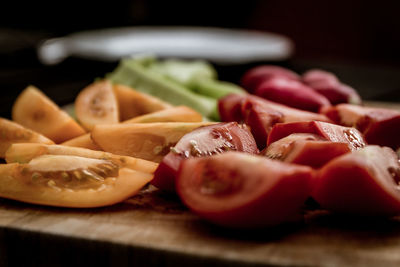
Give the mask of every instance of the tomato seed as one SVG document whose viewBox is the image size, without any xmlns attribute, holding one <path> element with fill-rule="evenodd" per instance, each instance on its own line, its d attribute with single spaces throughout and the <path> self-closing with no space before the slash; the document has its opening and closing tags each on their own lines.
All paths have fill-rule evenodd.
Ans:
<svg viewBox="0 0 400 267">
<path fill-rule="evenodd" d="M 74 172 L 73 170 L 73 175 L 79 180 L 81 180 L 83 177 L 81 173 L 77 170 L 75 170 Z"/>
<path fill-rule="evenodd" d="M 392 167 L 392 166 L 388 168 L 388 171 L 389 173 L 392 177 L 394 181 L 397 185 L 400 185 L 400 168 Z"/>
<path fill-rule="evenodd" d="M 343 131 L 343 132 L 347 140 L 351 143 L 354 148 L 359 149 L 363 147 L 364 147 L 364 143 L 358 137 L 354 132 L 352 129 L 347 129 Z"/>
</svg>

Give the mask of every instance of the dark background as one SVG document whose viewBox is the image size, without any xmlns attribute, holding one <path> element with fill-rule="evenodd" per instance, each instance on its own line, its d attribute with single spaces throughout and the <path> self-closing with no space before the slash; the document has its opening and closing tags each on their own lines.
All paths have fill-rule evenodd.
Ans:
<svg viewBox="0 0 400 267">
<path fill-rule="evenodd" d="M 1 116 L 9 116 L 11 105 L 18 93 L 29 84 L 36 85 L 60 105 L 72 102 L 78 91 L 95 78 L 103 75 L 115 67 L 117 63 L 107 63 L 71 58 L 56 66 L 42 66 L 36 58 L 35 47 L 46 38 L 57 37 L 78 31 L 110 27 L 145 25 L 178 25 L 211 26 L 254 29 L 286 35 L 294 41 L 296 50 L 292 58 L 286 61 L 273 63 L 288 67 L 298 72 L 317 67 L 335 72 L 341 80 L 356 88 L 364 99 L 370 99 L 396 102 L 400 102 L 400 22 L 398 1 L 357 1 L 317 1 L 260 0 L 234 1 L 147 1 L 143 0 L 133 1 L 119 0 L 101 2 L 73 1 L 54 1 L 50 4 L 32 1 L 26 3 L 18 1 L 2 4 L 0 20 L 0 60 Z M 216 66 L 222 79 L 237 82 L 246 69 L 265 62 L 255 62 L 251 64 L 230 66 Z"/>
</svg>

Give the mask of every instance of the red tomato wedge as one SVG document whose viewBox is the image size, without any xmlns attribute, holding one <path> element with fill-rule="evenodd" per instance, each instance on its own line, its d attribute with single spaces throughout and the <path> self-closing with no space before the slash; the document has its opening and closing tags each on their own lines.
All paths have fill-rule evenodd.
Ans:
<svg viewBox="0 0 400 267">
<path fill-rule="evenodd" d="M 323 113 L 337 123 L 346 126 L 351 126 L 356 127 L 359 131 L 363 133 L 365 138 L 368 143 L 391 147 L 391 148 L 396 149 L 400 147 L 400 111 L 382 108 L 365 107 L 348 104 L 339 104 L 339 105 L 321 110 Z"/>
<path fill-rule="evenodd" d="M 283 105 L 252 95 L 233 95 L 231 94 L 220 99 L 219 100 L 219 110 L 220 114 L 229 114 L 226 116 L 221 116 L 223 120 L 227 119 L 229 120 L 234 119 L 240 122 L 245 122 L 250 128 L 252 133 L 256 140 L 258 147 L 262 150 L 266 145 L 267 137 L 274 124 L 281 122 L 311 121 L 313 120 L 330 122 L 330 119 L 323 115 L 293 108 Z"/>
<path fill-rule="evenodd" d="M 361 104 L 361 98 L 355 89 L 351 88 L 351 87 L 341 83 L 337 77 L 332 73 L 325 71 L 317 69 L 313 69 L 308 71 L 302 75 L 303 82 L 317 92 L 328 98 L 331 104 L 348 103 L 357 104 Z"/>
<path fill-rule="evenodd" d="M 290 80 L 301 80 L 298 74 L 288 69 L 279 66 L 267 65 L 262 65 L 253 68 L 247 71 L 243 76 L 241 80 L 241 84 L 245 89 L 253 94 L 260 84 L 272 78 L 279 77 L 284 78 Z"/>
<path fill-rule="evenodd" d="M 312 185 L 313 171 L 310 167 L 285 163 L 268 159 L 263 157 L 237 152 L 228 152 L 223 154 L 210 157 L 188 159 L 183 161 L 176 182 L 177 191 L 183 202 L 194 212 L 204 219 L 218 225 L 243 228 L 275 226 L 281 223 L 292 221 L 299 219 L 302 206 L 309 195 Z"/>
<path fill-rule="evenodd" d="M 312 121 L 308 122 L 304 122 L 282 123 L 276 124 L 271 131 L 268 137 L 268 145 L 293 133 L 309 133 L 321 136 L 326 140 L 334 142 L 343 143 L 347 143 L 351 150 L 355 150 L 364 147 L 366 143 L 361 133 L 357 129 L 350 127 L 346 127 L 324 122 L 316 121 Z"/>
<path fill-rule="evenodd" d="M 243 122 L 242 106 L 243 102 L 246 98 L 243 98 L 242 95 L 238 94 L 229 94 L 218 101 L 218 110 L 222 121 L 227 122 L 235 121 L 241 123 Z"/>
<path fill-rule="evenodd" d="M 334 158 L 349 152 L 351 151 L 347 143 L 331 142 L 326 140 L 320 136 L 314 134 L 298 133 L 294 133 L 273 143 L 261 152 L 261 154 L 271 159 L 276 159 L 284 162 L 293 163 L 310 166 L 314 168 L 319 168 Z"/>
<path fill-rule="evenodd" d="M 312 196 L 322 207 L 336 212 L 363 215 L 386 215 L 388 216 L 400 214 L 400 169 L 399 160 L 395 152 L 391 149 L 387 147 L 371 146 L 366 147 L 339 157 L 331 161 L 321 169 L 319 171 L 315 183 Z"/>
<path fill-rule="evenodd" d="M 175 178 L 182 160 L 191 157 L 200 157 L 209 156 L 230 151 L 241 151 L 249 153 L 259 153 L 254 139 L 247 127 L 244 125 L 240 125 L 236 122 L 231 122 L 229 123 L 220 123 L 199 128 L 183 136 L 171 150 L 163 159 L 156 170 L 154 178 L 151 183 L 160 189 L 172 191 L 175 190 Z"/>
<path fill-rule="evenodd" d="M 261 98 L 257 96 L 252 95 L 248 95 L 245 101 L 243 105 L 247 105 L 251 104 L 253 105 L 257 104 L 261 107 L 272 109 L 283 114 L 283 122 L 307 121 L 313 120 L 330 122 L 331 120 L 324 115 L 312 112 L 302 110 L 294 108 L 281 104 Z"/>
<path fill-rule="evenodd" d="M 284 121 L 284 116 L 282 112 L 278 111 L 272 107 L 260 104 L 261 103 L 250 101 L 246 101 L 243 105 L 242 110 L 244 121 L 250 128 L 253 135 L 259 148 L 263 149 L 266 145 L 267 138 L 274 124 Z"/>
<path fill-rule="evenodd" d="M 291 107 L 314 112 L 318 112 L 321 107 L 331 106 L 330 101 L 324 96 L 314 90 L 308 86 L 299 81 L 294 80 L 290 80 L 283 78 L 277 77 L 268 80 L 264 82 L 259 85 L 255 92 L 256 95 L 266 99 L 290 106 Z"/>
</svg>

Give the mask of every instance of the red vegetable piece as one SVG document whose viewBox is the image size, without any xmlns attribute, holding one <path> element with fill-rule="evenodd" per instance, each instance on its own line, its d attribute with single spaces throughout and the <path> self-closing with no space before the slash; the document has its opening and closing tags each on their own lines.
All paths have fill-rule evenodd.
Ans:
<svg viewBox="0 0 400 267">
<path fill-rule="evenodd" d="M 241 80 L 241 84 L 245 89 L 251 93 L 254 93 L 255 91 L 261 83 L 275 77 L 281 77 L 290 80 L 300 80 L 299 75 L 292 71 L 288 69 L 282 67 L 270 65 L 264 65 L 255 67 L 246 72 L 243 76 Z"/>
<path fill-rule="evenodd" d="M 276 77 L 268 80 L 259 85 L 255 92 L 256 95 L 266 99 L 292 107 L 300 109 L 314 112 L 318 112 L 320 108 L 326 106 L 330 106 L 330 103 L 328 99 L 311 88 L 298 81 L 294 80 L 289 80 L 285 78 Z"/>
<path fill-rule="evenodd" d="M 268 135 L 274 125 L 279 122 L 282 122 L 284 115 L 280 112 L 275 109 L 262 104 L 256 101 L 251 101 L 251 98 L 250 101 L 246 101 L 243 105 L 242 110 L 244 121 L 250 128 L 258 147 L 261 149 L 265 147 Z"/>
<path fill-rule="evenodd" d="M 236 122 L 230 122 L 228 123 L 221 123 L 209 126 L 201 127 L 183 136 L 171 150 L 163 159 L 156 170 L 154 177 L 151 183 L 160 189 L 172 191 L 175 190 L 175 179 L 182 160 L 191 157 L 202 157 L 222 153 L 229 151 L 240 151 L 248 153 L 259 153 L 254 139 L 248 128 L 244 125 L 240 125 Z"/>
<path fill-rule="evenodd" d="M 294 221 L 299 219 L 302 206 L 309 195 L 312 187 L 313 171 L 310 167 L 285 163 L 268 159 L 263 157 L 236 152 L 230 152 L 210 157 L 194 158 L 183 161 L 177 179 L 177 192 L 184 203 L 194 212 L 204 219 L 216 224 L 229 227 L 242 228 L 274 226 L 286 222 Z"/>
<path fill-rule="evenodd" d="M 322 207 L 336 212 L 363 215 L 386 215 L 388 216 L 400 214 L 400 194 L 399 190 L 400 172 L 400 167 L 398 158 L 395 152 L 388 147 L 368 146 L 364 148 L 344 155 L 334 159 L 319 170 L 313 191 L 312 196 Z"/>
<path fill-rule="evenodd" d="M 361 133 L 357 129 L 350 127 L 346 127 L 324 122 L 316 121 L 311 121 L 309 122 L 279 123 L 274 126 L 269 135 L 267 144 L 269 145 L 274 142 L 289 135 L 293 133 L 309 133 L 318 135 L 324 138 L 329 141 L 343 143 L 349 144 L 348 145 L 351 150 L 359 149 L 367 145 Z"/>
<path fill-rule="evenodd" d="M 326 141 L 325 139 L 320 136 L 314 134 L 300 133 L 294 133 L 275 142 L 270 145 L 260 153 L 260 154 L 272 159 L 276 159 L 285 162 L 306 165 L 315 168 L 319 168 L 334 158 L 351 151 L 347 143 L 342 143 Z"/>
<path fill-rule="evenodd" d="M 322 112 L 337 123 L 346 126 L 353 126 L 363 133 L 366 141 L 370 144 L 375 144 L 383 146 L 388 146 L 394 149 L 400 148 L 400 112 L 396 110 L 381 108 L 364 107 L 350 104 L 340 104 L 334 107 L 324 109 Z"/>
<path fill-rule="evenodd" d="M 332 73 L 321 70 L 316 69 L 305 72 L 302 77 L 304 83 L 320 94 L 326 97 L 332 104 L 347 103 L 357 104 L 361 104 L 361 99 L 359 95 L 356 90 L 347 85 L 341 83 L 336 76 Z"/>
<path fill-rule="evenodd" d="M 313 69 L 306 72 L 302 75 L 302 79 L 304 83 L 309 84 L 311 84 L 315 82 L 321 82 L 340 83 L 340 82 L 337 76 L 334 74 L 333 73 L 318 69 Z"/>
<path fill-rule="evenodd" d="M 242 108 L 242 104 L 245 99 L 242 95 L 238 94 L 227 94 L 229 95 L 225 96 L 218 101 L 218 110 L 222 121 L 227 122 L 235 121 L 240 123 L 243 121 Z"/>
<path fill-rule="evenodd" d="M 283 114 L 283 122 L 309 121 L 313 120 L 331 122 L 329 118 L 324 115 L 316 113 L 298 109 L 294 108 L 281 104 L 271 101 L 253 95 L 249 95 L 246 100 L 243 104 L 244 106 L 249 102 L 253 104 L 259 104 L 261 108 L 265 108 L 272 109 Z"/>
<path fill-rule="evenodd" d="M 252 95 L 229 95 L 220 99 L 219 100 L 219 110 L 221 114 L 240 114 L 233 117 L 240 118 L 237 122 L 244 122 L 251 127 L 250 128 L 259 148 L 262 149 L 266 146 L 267 137 L 274 124 L 281 122 L 308 121 L 314 120 L 331 122 L 325 115 L 324 115 L 293 108 L 280 104 Z M 239 112 L 239 106 L 241 106 L 241 112 Z"/>
</svg>

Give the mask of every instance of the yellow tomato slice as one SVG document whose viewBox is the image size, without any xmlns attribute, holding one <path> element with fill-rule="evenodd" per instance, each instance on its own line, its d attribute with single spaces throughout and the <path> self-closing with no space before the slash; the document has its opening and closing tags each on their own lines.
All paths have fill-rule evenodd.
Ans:
<svg viewBox="0 0 400 267">
<path fill-rule="evenodd" d="M 14 121 L 30 129 L 42 134 L 52 140 L 56 143 L 60 143 L 85 133 L 84 129 L 65 112 L 60 109 L 54 102 L 34 86 L 29 86 L 19 95 L 12 108 L 12 117 Z"/>
<path fill-rule="evenodd" d="M 33 159 L 30 163 L 21 164 L 17 163 L 5 164 L 0 165 L 0 197 L 11 199 L 23 202 L 53 206 L 80 208 L 100 207 L 114 204 L 122 201 L 134 195 L 153 178 L 152 174 L 141 172 L 124 167 L 121 168 L 109 160 L 84 158 L 76 156 L 54 155 L 46 155 Z"/>
<path fill-rule="evenodd" d="M 61 145 L 51 145 L 27 143 L 12 144 L 6 153 L 6 162 L 11 163 L 15 162 L 22 163 L 27 163 L 38 156 L 45 155 L 65 155 L 78 156 L 88 158 L 109 160 L 122 167 L 127 167 L 141 172 L 152 173 L 154 172 L 158 165 L 157 163 L 137 158 L 126 156 L 115 155 L 111 153 L 101 151 L 97 151 L 83 148 L 65 146 Z"/>
<path fill-rule="evenodd" d="M 103 80 L 91 84 L 82 90 L 78 95 L 75 102 L 75 109 L 76 115 L 81 124 L 88 130 L 91 130 L 95 125 L 102 124 L 119 123 L 119 111 L 117 99 L 114 93 L 113 88 L 111 82 L 107 80 Z"/>
<path fill-rule="evenodd" d="M 113 89 L 115 94 L 119 105 L 120 118 L 122 122 L 123 121 L 138 116 L 145 114 L 150 113 L 172 107 L 172 105 L 157 98 L 148 94 L 142 93 L 124 85 L 118 84 L 114 84 Z"/>
<path fill-rule="evenodd" d="M 19 124 L 9 120 L 0 117 L 0 158 L 4 158 L 7 150 L 13 143 L 37 143 L 54 144 L 54 142 L 46 137 L 36 132 L 26 128 Z"/>
</svg>

